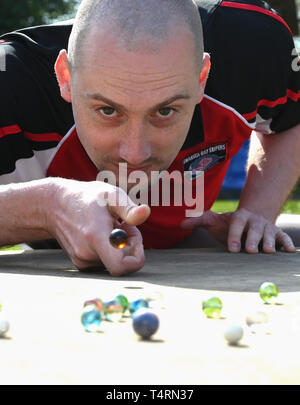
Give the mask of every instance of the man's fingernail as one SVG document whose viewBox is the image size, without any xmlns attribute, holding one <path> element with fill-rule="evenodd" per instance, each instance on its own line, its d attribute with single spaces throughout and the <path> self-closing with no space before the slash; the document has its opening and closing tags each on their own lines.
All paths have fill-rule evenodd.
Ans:
<svg viewBox="0 0 300 405">
<path fill-rule="evenodd" d="M 274 248 L 274 244 L 271 242 L 266 242 L 265 245 L 267 248 Z"/>
<path fill-rule="evenodd" d="M 240 244 L 236 242 L 234 242 L 230 244 L 230 250 L 233 252 L 239 252 L 240 250 Z"/>
<path fill-rule="evenodd" d="M 266 243 L 264 247 L 269 250 L 273 252 L 275 252 L 275 247 L 273 243 L 269 242 L 270 243 Z"/>
</svg>

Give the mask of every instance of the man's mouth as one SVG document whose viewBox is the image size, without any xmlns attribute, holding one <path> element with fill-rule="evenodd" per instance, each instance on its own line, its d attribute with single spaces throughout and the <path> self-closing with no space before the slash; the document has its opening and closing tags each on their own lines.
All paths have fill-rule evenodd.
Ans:
<svg viewBox="0 0 300 405">
<path fill-rule="evenodd" d="M 127 167 L 127 173 L 128 175 L 132 173 L 133 172 L 138 172 L 136 171 L 147 173 L 149 173 L 151 169 L 151 165 L 147 165 L 149 166 L 132 167 Z"/>
<path fill-rule="evenodd" d="M 128 177 L 131 173 L 136 172 L 141 172 L 146 174 L 147 175 L 151 173 L 151 168 L 153 171 L 153 165 L 151 164 L 144 165 L 138 166 L 132 166 L 125 163 L 114 163 L 112 164 L 113 168 L 113 172 L 118 174 L 120 176 L 127 176 Z"/>
</svg>

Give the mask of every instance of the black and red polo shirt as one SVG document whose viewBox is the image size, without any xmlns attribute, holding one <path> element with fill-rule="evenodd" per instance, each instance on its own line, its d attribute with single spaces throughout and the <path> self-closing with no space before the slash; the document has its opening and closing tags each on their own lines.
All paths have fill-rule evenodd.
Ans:
<svg viewBox="0 0 300 405">
<path fill-rule="evenodd" d="M 254 129 L 270 136 L 286 130 L 300 123 L 300 70 L 291 31 L 285 21 L 263 1 L 257 0 L 222 1 L 218 0 L 196 0 L 203 23 L 205 49 L 211 56 L 212 66 L 203 101 L 197 105 L 185 143 L 169 169 L 183 171 L 191 170 L 195 167 L 204 171 L 204 210 L 210 209 L 217 197 L 230 161 Z M 0 63 L 0 184 L 29 181 L 50 176 L 57 176 L 87 181 L 96 180 L 97 170 L 84 150 L 77 136 L 71 105 L 61 98 L 54 70 L 54 64 L 59 51 L 67 48 L 68 40 L 72 27 L 72 21 L 20 30 L 0 36 L 0 59 L 5 54 L 5 63 Z M 190 232 L 181 229 L 179 225 L 184 218 L 187 207 L 174 205 L 170 207 L 154 206 L 146 223 L 139 227 L 142 233 L 145 248 L 167 248 L 184 239 Z"/>
</svg>

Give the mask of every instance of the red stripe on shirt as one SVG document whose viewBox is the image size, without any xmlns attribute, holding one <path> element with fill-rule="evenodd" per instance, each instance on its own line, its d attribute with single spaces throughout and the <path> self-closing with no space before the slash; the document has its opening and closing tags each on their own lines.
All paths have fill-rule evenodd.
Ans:
<svg viewBox="0 0 300 405">
<path fill-rule="evenodd" d="M 62 138 L 62 137 L 60 134 L 56 133 L 43 133 L 39 134 L 31 133 L 27 131 L 24 131 L 24 134 L 26 138 L 32 141 L 41 142 L 53 142 L 55 141 L 60 142 Z"/>
<path fill-rule="evenodd" d="M 223 1 L 220 5 L 220 6 L 227 7 L 242 9 L 252 11 L 259 12 L 263 14 L 267 15 L 281 22 L 288 29 L 291 34 L 292 35 L 293 35 L 291 30 L 289 26 L 283 19 L 283 18 L 271 11 L 262 8 L 258 6 L 255 6 L 246 4 L 238 3 L 227 1 Z"/>
<path fill-rule="evenodd" d="M 293 91 L 288 89 L 287 92 L 287 98 L 289 98 L 296 102 L 300 99 L 300 91 L 296 92 Z"/>
<path fill-rule="evenodd" d="M 60 142 L 62 138 L 61 134 L 55 133 L 43 133 L 37 134 L 31 133 L 27 131 L 24 131 L 24 136 L 28 139 L 32 141 L 41 142 Z M 17 125 L 12 125 L 4 127 L 0 128 L 0 138 L 6 136 L 21 133 L 22 129 Z"/>
<path fill-rule="evenodd" d="M 22 132 L 21 128 L 17 125 L 11 125 L 13 126 L 8 126 L 0 128 L 0 138 L 5 136 Z"/>
<path fill-rule="evenodd" d="M 256 117 L 258 110 L 259 106 L 267 106 L 265 107 L 273 108 L 279 105 L 285 104 L 286 103 L 288 99 L 290 99 L 296 102 L 300 99 L 300 91 L 296 92 L 293 91 L 288 89 L 287 92 L 286 96 L 280 98 L 274 101 L 270 100 L 263 99 L 258 102 L 256 110 L 250 113 L 244 114 L 243 115 L 243 116 L 246 120 L 250 120 Z"/>
</svg>

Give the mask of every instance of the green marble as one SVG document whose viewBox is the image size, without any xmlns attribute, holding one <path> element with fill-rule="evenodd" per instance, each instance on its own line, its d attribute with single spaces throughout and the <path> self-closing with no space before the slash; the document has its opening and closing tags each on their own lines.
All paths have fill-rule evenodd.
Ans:
<svg viewBox="0 0 300 405">
<path fill-rule="evenodd" d="M 203 301 L 202 304 L 202 310 L 205 315 L 209 318 L 220 318 L 221 312 L 223 305 L 221 299 L 217 297 L 212 297 L 208 299 Z"/>
<path fill-rule="evenodd" d="M 120 303 L 123 309 L 123 314 L 129 310 L 129 305 L 130 305 L 128 300 L 127 297 L 121 294 L 119 294 L 116 298 Z"/>
<path fill-rule="evenodd" d="M 278 302 L 277 301 L 277 299 L 279 292 L 278 288 L 274 283 L 270 282 L 265 282 L 260 286 L 259 293 L 259 294 L 261 298 L 264 302 L 269 304 Z"/>
</svg>

